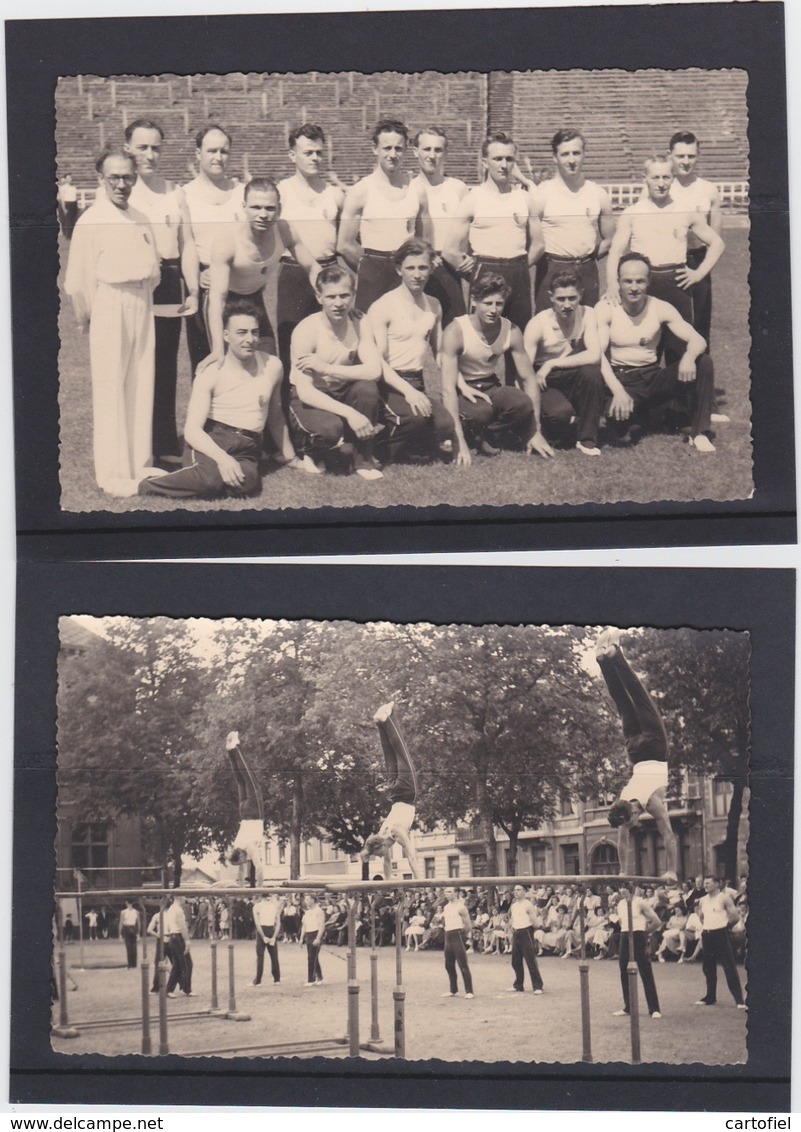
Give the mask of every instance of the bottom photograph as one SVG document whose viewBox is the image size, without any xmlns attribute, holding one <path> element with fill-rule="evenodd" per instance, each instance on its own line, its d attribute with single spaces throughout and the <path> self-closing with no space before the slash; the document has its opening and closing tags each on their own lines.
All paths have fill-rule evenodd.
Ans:
<svg viewBox="0 0 801 1132">
<path fill-rule="evenodd" d="M 58 619 L 57 810 L 54 887 L 51 1050 L 60 1055 L 366 1059 L 414 1061 L 735 1065 L 748 1062 L 750 634 L 742 631 L 573 624 L 436 624 L 424 622 L 91 616 L 77 610 Z"/>
</svg>

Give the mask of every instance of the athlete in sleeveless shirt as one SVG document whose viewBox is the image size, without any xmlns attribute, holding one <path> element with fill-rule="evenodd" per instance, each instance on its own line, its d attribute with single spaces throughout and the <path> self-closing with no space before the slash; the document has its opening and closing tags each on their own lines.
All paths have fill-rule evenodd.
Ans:
<svg viewBox="0 0 801 1132">
<path fill-rule="evenodd" d="M 464 285 L 458 273 L 443 257 L 444 250 L 452 241 L 452 231 L 460 203 L 469 191 L 466 184 L 460 179 L 444 174 L 448 144 L 447 135 L 442 127 L 430 124 L 419 131 L 414 141 L 414 147 L 420 170 L 414 181 L 425 191 L 430 219 L 431 240 L 435 255 L 432 272 L 426 287 L 426 293 L 437 299 L 442 309 L 442 326 L 447 327 L 453 318 L 465 314 Z"/>
<path fill-rule="evenodd" d="M 392 805 L 378 832 L 367 837 L 361 856 L 364 862 L 371 856 L 380 854 L 384 863 L 385 879 L 390 879 L 392 874 L 392 847 L 397 843 L 401 848 L 415 879 L 419 878 L 419 864 L 411 837 L 411 827 L 414 821 L 417 796 L 417 777 L 410 753 L 398 721 L 398 715 L 394 703 L 390 702 L 380 707 L 373 717 L 378 729 L 385 762 L 387 781 L 386 789 Z"/>
</svg>

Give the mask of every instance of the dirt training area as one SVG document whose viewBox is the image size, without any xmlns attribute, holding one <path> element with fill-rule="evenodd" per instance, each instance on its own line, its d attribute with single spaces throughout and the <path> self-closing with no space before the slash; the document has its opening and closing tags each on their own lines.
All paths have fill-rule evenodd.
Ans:
<svg viewBox="0 0 801 1132">
<path fill-rule="evenodd" d="M 458 998 L 440 997 L 449 989 L 441 950 L 403 954 L 406 1018 L 406 1060 L 439 1059 L 448 1061 L 570 1063 L 581 1061 L 582 1047 L 578 961 L 546 956 L 539 960 L 546 993 L 535 997 L 528 986 L 524 995 L 511 991 L 513 975 L 508 955 L 470 955 L 476 998 L 466 1001 L 461 986 Z M 251 986 L 255 971 L 255 942 L 235 942 L 236 1006 L 252 1020 L 239 1023 L 204 1017 L 173 1021 L 168 1027 L 169 1052 L 187 1057 L 198 1051 L 344 1037 L 347 1031 L 347 967 L 345 947 L 324 946 L 320 955 L 324 984 L 306 989 L 306 949 L 287 942 L 278 945 L 282 979 L 278 987 L 271 982 L 268 959 L 263 985 Z M 692 1005 L 705 992 L 701 963 L 653 965 L 663 1016 L 661 1020 L 648 1017 L 639 985 L 642 1062 L 724 1064 L 746 1062 L 747 1012 L 737 1011 L 719 972 L 717 1006 L 706 1008 Z M 80 1030 L 82 1020 L 141 1016 L 141 971 L 126 969 L 122 941 L 106 940 L 83 945 L 87 970 L 79 970 L 78 944 L 66 947 L 67 967 L 80 989 L 68 992 L 69 1023 Z M 612 1017 L 622 1004 L 617 960 L 590 961 L 589 977 L 593 1060 L 629 1062 L 631 1055 L 629 1019 Z M 109 1056 L 141 1053 L 141 1024 L 119 1029 L 89 1028 L 72 1040 L 53 1038 L 53 1049 L 66 1054 L 98 1053 Z M 168 1015 L 207 1010 L 210 1002 L 210 948 L 207 940 L 192 941 L 194 997 L 168 999 Z M 380 1036 L 384 1045 L 392 1047 L 395 948 L 378 950 Z M 360 985 L 360 1041 L 370 1038 L 370 949 L 357 949 L 357 975 Z M 228 1005 L 228 943 L 218 941 L 218 995 L 221 1008 Z M 159 1047 L 157 995 L 149 995 L 153 1054 Z M 315 1056 L 347 1058 L 347 1045 Z M 268 1052 L 245 1056 L 279 1056 Z M 364 1053 L 372 1061 L 380 1055 Z M 155 950 L 148 946 L 150 963 Z"/>
</svg>

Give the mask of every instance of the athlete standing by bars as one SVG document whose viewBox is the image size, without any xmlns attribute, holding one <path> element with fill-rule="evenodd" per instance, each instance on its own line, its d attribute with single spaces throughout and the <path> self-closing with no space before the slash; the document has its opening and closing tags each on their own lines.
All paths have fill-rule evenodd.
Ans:
<svg viewBox="0 0 801 1132">
<path fill-rule="evenodd" d="M 392 874 L 392 850 L 394 843 L 399 843 L 415 879 L 419 879 L 419 864 L 410 835 L 411 827 L 414 821 L 417 792 L 417 778 L 408 748 L 395 717 L 394 703 L 390 702 L 380 707 L 373 717 L 378 727 L 385 762 L 388 781 L 386 789 L 392 802 L 390 811 L 377 833 L 367 838 L 361 855 L 363 862 L 373 855 L 380 854 L 384 859 L 385 879 L 390 879 Z"/>
<path fill-rule="evenodd" d="M 444 955 L 445 967 L 449 978 L 450 990 L 443 993 L 442 997 L 455 997 L 459 991 L 456 972 L 457 964 L 462 976 L 465 989 L 465 998 L 470 999 L 474 997 L 472 979 L 465 948 L 465 938 L 470 938 L 471 928 L 470 916 L 464 903 L 458 896 L 456 889 L 448 887 L 444 892 L 447 902 L 443 909 L 445 935 L 444 944 Z"/>
</svg>

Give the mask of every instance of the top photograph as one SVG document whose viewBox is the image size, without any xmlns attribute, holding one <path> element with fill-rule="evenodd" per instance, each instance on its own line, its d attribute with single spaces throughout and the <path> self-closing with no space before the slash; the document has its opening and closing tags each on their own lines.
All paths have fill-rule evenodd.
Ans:
<svg viewBox="0 0 801 1132">
<path fill-rule="evenodd" d="M 45 37 L 64 31 L 64 49 L 30 67 L 32 113 L 48 104 L 54 134 L 41 153 L 31 150 L 14 104 L 10 140 L 20 530 L 87 530 L 86 513 L 105 513 L 95 528 L 250 527 L 484 523 L 559 525 L 562 545 L 576 520 L 747 516 L 795 520 L 782 6 L 717 10 L 715 40 L 705 39 L 710 4 L 639 8 L 496 12 L 498 40 L 488 44 L 480 13 L 451 13 L 211 18 L 203 33 L 187 18 L 103 22 L 108 48 L 102 69 L 87 40 L 100 21 L 49 21 Z M 41 342 L 22 347 L 33 312 L 20 298 L 52 265 L 55 287 L 44 287 Z M 32 23 L 9 26 L 9 83 L 23 67 L 16 44 L 32 40 Z M 775 48 L 770 68 L 753 50 L 756 23 Z M 573 20 L 588 34 L 570 48 L 553 35 Z M 668 30 L 692 32 L 694 48 L 666 49 Z M 424 21 L 435 35 L 433 48 L 408 37 Z M 59 389 L 32 380 L 44 363 Z M 53 167 L 42 198 L 41 173 L 52 153 Z M 38 429 L 38 460 L 23 438 Z"/>
<path fill-rule="evenodd" d="M 60 324 L 61 488 L 64 509 L 287 508 L 610 502 L 749 498 L 751 490 L 747 76 L 742 70 L 604 71 L 171 75 L 61 78 L 56 91 L 62 305 Z"/>
</svg>

